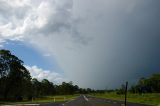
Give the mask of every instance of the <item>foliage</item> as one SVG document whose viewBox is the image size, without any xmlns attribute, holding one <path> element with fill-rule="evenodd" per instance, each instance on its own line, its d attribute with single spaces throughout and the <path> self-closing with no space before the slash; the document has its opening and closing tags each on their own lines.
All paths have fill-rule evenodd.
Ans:
<svg viewBox="0 0 160 106">
<path fill-rule="evenodd" d="M 26 92 L 26 88 L 29 86 L 31 78 L 30 75 L 29 71 L 23 66 L 23 61 L 19 59 L 19 58 L 14 55 L 11 54 L 10 51 L 6 50 L 0 50 L 0 90 L 0 99 L 4 99 L 6 100 L 8 99 L 21 100 L 23 96 L 25 96 L 29 94 Z"/>
<path fill-rule="evenodd" d="M 141 78 L 136 85 L 132 85 L 130 89 L 129 90 L 130 92 L 135 93 L 140 93 L 138 94 L 147 93 L 160 93 L 160 75 L 158 72 L 157 74 L 153 74 L 151 77 L 147 78 Z"/>
</svg>

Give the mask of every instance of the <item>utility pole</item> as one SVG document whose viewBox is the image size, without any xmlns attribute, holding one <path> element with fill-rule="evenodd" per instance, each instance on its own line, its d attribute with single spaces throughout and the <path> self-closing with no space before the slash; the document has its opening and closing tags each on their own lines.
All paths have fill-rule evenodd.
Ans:
<svg viewBox="0 0 160 106">
<path fill-rule="evenodd" d="M 125 106 L 127 106 L 126 101 L 127 103 L 127 94 L 128 82 L 126 82 L 125 93 Z"/>
</svg>

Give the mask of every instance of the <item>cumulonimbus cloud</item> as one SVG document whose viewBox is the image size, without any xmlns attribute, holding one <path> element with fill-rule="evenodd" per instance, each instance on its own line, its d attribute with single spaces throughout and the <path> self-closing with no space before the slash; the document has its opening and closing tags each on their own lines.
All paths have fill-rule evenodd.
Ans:
<svg viewBox="0 0 160 106">
<path fill-rule="evenodd" d="M 142 76 L 146 76 L 157 71 L 159 66 L 160 55 L 159 42 L 160 37 L 159 26 L 159 7 L 160 1 L 138 0 L 130 1 L 132 0 L 120 0 L 122 1 L 114 0 L 76 0 L 41 0 L 37 2 L 37 0 L 15 0 L 11 2 L 4 0 L 0 1 L 0 39 L 0 44 L 3 44 L 7 40 L 19 40 L 33 47 L 43 53 L 51 54 L 49 56 L 56 59 L 59 65 L 68 79 L 73 81 L 83 87 L 101 88 L 110 87 L 117 87 L 127 80 L 131 82 Z"/>
</svg>

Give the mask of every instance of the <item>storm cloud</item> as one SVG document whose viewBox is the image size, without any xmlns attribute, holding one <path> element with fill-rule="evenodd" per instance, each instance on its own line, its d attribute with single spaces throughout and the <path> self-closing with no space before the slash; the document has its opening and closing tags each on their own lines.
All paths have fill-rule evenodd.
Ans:
<svg viewBox="0 0 160 106">
<path fill-rule="evenodd" d="M 21 2 L 18 0 L 14 0 L 13 3 L 3 0 L 1 0 L 0 7 L 0 46 L 7 40 L 19 40 L 23 42 L 27 45 L 30 45 L 42 53 L 48 53 L 56 60 L 60 67 L 64 72 L 66 78 L 83 87 L 100 88 L 113 88 L 119 86 L 126 81 L 133 84 L 138 78 L 147 76 L 154 73 L 159 72 L 160 68 L 159 66 L 160 62 L 160 13 L 160 1 L 158 0 L 150 1 L 152 0 L 120 0 L 122 1 L 116 0 L 41 0 L 40 2 L 36 2 L 36 0 L 22 0 Z"/>
</svg>

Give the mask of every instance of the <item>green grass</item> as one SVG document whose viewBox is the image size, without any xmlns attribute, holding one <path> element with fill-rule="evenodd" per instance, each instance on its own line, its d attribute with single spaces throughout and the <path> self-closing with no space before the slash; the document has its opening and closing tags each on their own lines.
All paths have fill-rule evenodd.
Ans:
<svg viewBox="0 0 160 106">
<path fill-rule="evenodd" d="M 156 106 L 160 105 L 160 93 L 149 93 L 141 95 L 137 94 L 133 94 L 129 93 L 128 92 L 127 99 L 128 102 L 139 103 L 145 104 L 156 105 Z M 124 101 L 124 95 L 119 95 L 114 92 L 110 92 L 112 93 L 98 94 L 94 94 L 93 96 L 100 98 L 112 99 L 115 100 Z"/>
<path fill-rule="evenodd" d="M 0 101 L 0 104 L 22 104 L 37 103 L 43 103 L 52 102 L 56 102 L 69 101 L 74 99 L 78 97 L 80 95 L 62 95 L 58 96 L 46 96 L 34 99 L 35 100 L 30 101 L 24 100 L 21 102 L 14 102 L 4 101 Z"/>
</svg>

